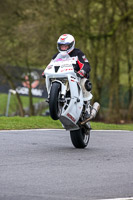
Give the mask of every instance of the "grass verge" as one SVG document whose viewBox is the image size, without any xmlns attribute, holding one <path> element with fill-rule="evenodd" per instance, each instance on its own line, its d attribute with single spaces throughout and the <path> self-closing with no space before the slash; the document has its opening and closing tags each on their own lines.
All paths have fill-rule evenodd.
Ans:
<svg viewBox="0 0 133 200">
<path fill-rule="evenodd" d="M 47 117 L 36 116 L 34 117 L 0 117 L 0 130 L 12 130 L 33 129 L 58 129 L 63 128 L 59 120 L 55 121 L 50 118 L 49 116 Z M 128 130 L 133 131 L 133 124 L 120 124 L 122 125 L 114 124 L 108 124 L 96 122 L 91 122 L 91 125 L 92 129 L 97 130 Z"/>
</svg>

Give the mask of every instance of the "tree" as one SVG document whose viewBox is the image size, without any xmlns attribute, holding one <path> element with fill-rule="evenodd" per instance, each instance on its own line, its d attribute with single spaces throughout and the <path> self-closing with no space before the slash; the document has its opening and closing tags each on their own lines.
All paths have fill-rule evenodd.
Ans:
<svg viewBox="0 0 133 200">
<path fill-rule="evenodd" d="M 109 107 L 109 111 L 111 119 L 107 119 L 110 121 L 120 121 L 121 117 L 121 109 L 126 108 L 124 98 L 120 102 L 119 98 L 123 95 L 123 88 L 127 87 L 129 96 L 128 109 L 130 111 L 132 107 L 133 97 L 133 79 L 132 75 L 133 71 L 133 63 L 132 59 L 133 49 L 133 41 L 132 37 L 133 29 L 133 2 L 129 0 L 120 1 L 122 0 L 96 0 L 98 1 L 86 0 L 73 1 L 51 0 L 48 1 L 44 0 L 32 0 L 30 1 L 26 0 L 20 1 L 4 0 L 1 2 L 0 13 L 0 23 L 1 27 L 0 34 L 1 38 L 0 43 L 0 48 L 5 50 L 1 51 L 0 60 L 1 66 L 5 66 L 8 62 L 11 65 L 24 66 L 26 73 L 30 74 L 31 68 L 45 66 L 49 63 L 52 57 L 56 52 L 56 42 L 59 36 L 64 33 L 69 33 L 75 36 L 76 42 L 76 47 L 81 49 L 89 59 L 91 66 L 90 80 L 93 82 L 93 89 L 92 91 L 94 96 L 93 101 L 99 101 L 101 104 L 101 111 L 103 107 Z M 31 110 L 31 114 L 34 114 L 31 91 L 30 87 L 29 94 L 29 99 Z M 129 111 L 129 118 L 132 119 L 132 113 Z M 30 75 L 28 80 L 31 80 Z M 113 110 L 117 111 L 114 114 Z M 106 95 L 104 92 L 106 88 Z"/>
</svg>

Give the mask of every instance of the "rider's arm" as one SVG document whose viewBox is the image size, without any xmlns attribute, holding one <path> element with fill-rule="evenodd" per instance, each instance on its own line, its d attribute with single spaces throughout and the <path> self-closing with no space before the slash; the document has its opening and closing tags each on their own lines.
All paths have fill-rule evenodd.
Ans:
<svg viewBox="0 0 133 200">
<path fill-rule="evenodd" d="M 57 56 L 58 54 L 57 52 L 52 58 L 49 64 L 47 65 L 50 65 Z"/>
<path fill-rule="evenodd" d="M 79 66 L 80 69 L 78 70 L 81 71 L 79 70 L 84 70 L 87 75 L 88 78 L 89 74 L 89 73 L 91 69 L 90 65 L 88 60 L 82 51 L 79 51 L 78 54 L 78 58 L 77 62 Z"/>
<path fill-rule="evenodd" d="M 53 61 L 55 58 L 56 58 L 59 53 L 56 53 L 52 58 Z"/>
</svg>

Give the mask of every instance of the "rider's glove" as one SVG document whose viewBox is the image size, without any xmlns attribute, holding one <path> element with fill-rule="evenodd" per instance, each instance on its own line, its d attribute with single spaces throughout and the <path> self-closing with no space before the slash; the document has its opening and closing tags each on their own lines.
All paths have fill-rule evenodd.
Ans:
<svg viewBox="0 0 133 200">
<path fill-rule="evenodd" d="M 46 78 L 44 73 L 43 71 L 42 76 L 44 78 Z"/>
<path fill-rule="evenodd" d="M 84 78 L 86 76 L 86 72 L 84 70 L 80 70 L 77 72 L 77 76 L 81 78 Z"/>
</svg>

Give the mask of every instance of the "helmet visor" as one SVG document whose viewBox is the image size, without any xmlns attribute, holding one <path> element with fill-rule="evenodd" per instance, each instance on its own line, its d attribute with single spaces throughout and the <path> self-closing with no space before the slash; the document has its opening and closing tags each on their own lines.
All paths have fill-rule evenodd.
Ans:
<svg viewBox="0 0 133 200">
<path fill-rule="evenodd" d="M 64 43 L 66 44 L 62 43 L 58 43 L 58 49 L 61 51 L 67 51 L 68 50 L 73 46 L 74 42 L 74 41 L 70 43 Z"/>
<path fill-rule="evenodd" d="M 64 44 L 58 43 L 58 47 L 60 51 L 67 51 L 69 48 L 69 44 Z"/>
</svg>

